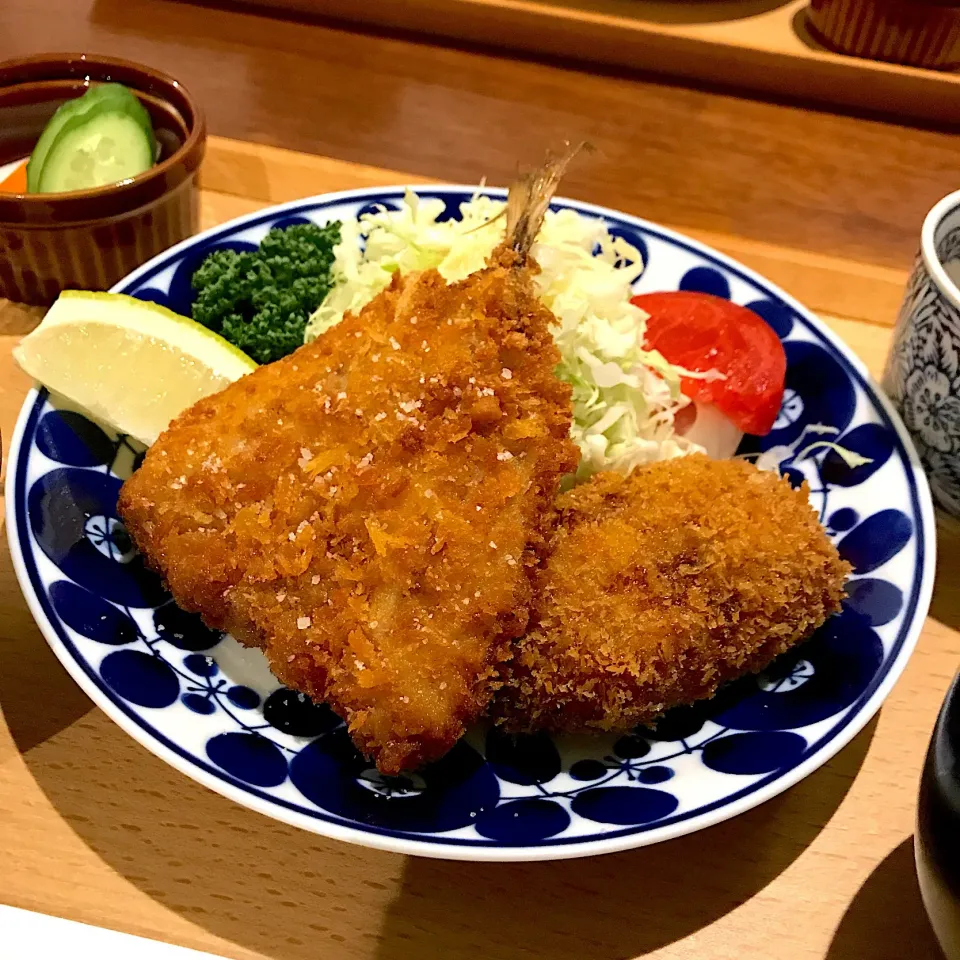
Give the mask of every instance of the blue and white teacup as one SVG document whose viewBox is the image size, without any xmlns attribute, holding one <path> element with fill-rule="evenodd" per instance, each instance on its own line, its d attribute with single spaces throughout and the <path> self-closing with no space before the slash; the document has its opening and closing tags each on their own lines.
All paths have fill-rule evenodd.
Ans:
<svg viewBox="0 0 960 960">
<path fill-rule="evenodd" d="M 960 190 L 946 197 L 931 210 L 923 224 L 920 250 L 897 322 L 893 344 L 883 377 L 883 386 L 896 405 L 919 451 L 936 501 L 949 512 L 960 517 L 960 195 Z"/>
</svg>

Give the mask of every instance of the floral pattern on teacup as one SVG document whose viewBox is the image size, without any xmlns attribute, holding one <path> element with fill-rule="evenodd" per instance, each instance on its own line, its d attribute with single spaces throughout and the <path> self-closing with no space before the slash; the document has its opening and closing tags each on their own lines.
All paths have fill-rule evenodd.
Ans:
<svg viewBox="0 0 960 960">
<path fill-rule="evenodd" d="M 905 424 L 912 434 L 937 499 L 949 511 L 960 514 L 960 312 L 942 293 L 924 265 L 922 258 L 918 258 L 907 287 L 884 377 L 884 387 L 897 406 Z M 949 232 L 938 244 L 937 251 L 942 263 L 960 258 L 960 227 Z"/>
<path fill-rule="evenodd" d="M 937 244 L 937 256 L 941 263 L 946 264 L 956 260 L 960 260 L 960 227 L 955 227 L 947 232 Z"/>
</svg>

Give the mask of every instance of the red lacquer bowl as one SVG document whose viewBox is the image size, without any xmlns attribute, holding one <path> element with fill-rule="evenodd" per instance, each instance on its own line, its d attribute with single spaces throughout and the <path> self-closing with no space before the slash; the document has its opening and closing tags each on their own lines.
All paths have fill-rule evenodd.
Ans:
<svg viewBox="0 0 960 960">
<path fill-rule="evenodd" d="M 159 162 L 149 171 L 121 183 L 91 190 L 52 194 L 0 194 L 0 296 L 25 303 L 48 304 L 64 289 L 105 290 L 157 253 L 197 232 L 199 221 L 198 171 L 204 154 L 206 135 L 205 121 L 197 103 L 176 80 L 160 71 L 119 59 L 83 54 L 50 54 L 0 63 L 0 165 L 28 156 L 48 119 L 63 101 L 81 95 L 91 81 L 116 81 L 133 89 L 150 114 L 161 150 Z"/>
</svg>

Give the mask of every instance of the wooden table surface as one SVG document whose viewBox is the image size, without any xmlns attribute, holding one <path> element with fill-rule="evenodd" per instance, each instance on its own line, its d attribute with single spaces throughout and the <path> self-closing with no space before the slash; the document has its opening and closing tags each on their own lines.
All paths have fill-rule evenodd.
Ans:
<svg viewBox="0 0 960 960">
<path fill-rule="evenodd" d="M 938 955 L 916 890 L 911 841 L 918 775 L 929 733 L 960 654 L 960 537 L 954 524 L 942 522 L 938 590 L 917 651 L 876 721 L 822 770 L 759 809 L 700 834 L 626 854 L 542 865 L 461 864 L 408 858 L 327 841 L 276 823 L 205 790 L 149 754 L 90 704 L 49 652 L 19 595 L 4 542 L 0 552 L 0 901 L 241 958 L 361 960 L 614 960 L 650 956 L 663 960 L 887 960 Z M 924 216 L 936 199 L 960 185 L 960 141 L 950 132 L 917 129 L 656 83 L 649 78 L 581 73 L 572 68 L 420 43 L 412 38 L 359 34 L 318 22 L 300 23 L 161 0 L 1 0 L 0 57 L 80 47 L 164 65 L 203 98 L 213 132 L 267 146 L 213 140 L 204 172 L 203 220 L 206 226 L 270 203 L 350 186 L 429 179 L 504 182 L 518 159 L 536 159 L 546 143 L 585 136 L 599 148 L 566 181 L 563 192 L 678 226 L 753 265 L 819 312 L 877 374 Z M 0 427 L 5 445 L 27 384 L 11 362 L 10 348 L 40 314 L 0 301 Z"/>
</svg>

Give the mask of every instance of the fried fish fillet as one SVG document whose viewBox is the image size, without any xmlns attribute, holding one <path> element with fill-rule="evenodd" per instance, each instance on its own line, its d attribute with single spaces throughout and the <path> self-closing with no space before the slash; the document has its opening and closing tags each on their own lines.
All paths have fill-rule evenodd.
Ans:
<svg viewBox="0 0 960 960">
<path fill-rule="evenodd" d="M 828 539 L 810 505 L 806 487 L 795 491 L 786 480 L 741 461 L 719 461 L 696 455 L 639 468 L 629 475 L 601 474 L 558 498 L 561 520 L 553 536 L 548 560 L 538 576 L 531 631 L 518 643 L 515 657 L 504 669 L 505 684 L 493 712 L 511 728 L 571 731 L 584 729 L 619 730 L 649 723 L 670 708 L 712 696 L 722 683 L 764 668 L 778 655 L 804 639 L 838 609 L 850 569 Z"/>
<path fill-rule="evenodd" d="M 389 775 L 442 756 L 489 704 L 500 663 L 526 626 L 531 593 L 528 571 L 536 563 L 549 533 L 560 477 L 577 465 L 577 447 L 570 441 L 571 393 L 552 373 L 560 359 L 549 329 L 555 318 L 536 298 L 525 253 L 540 224 L 528 203 L 514 209 L 506 242 L 487 268 L 449 287 L 435 270 L 399 278 L 362 310 L 284 360 L 264 367 L 183 413 L 158 440 L 121 492 L 119 511 L 138 548 L 166 581 L 178 605 L 263 651 L 281 682 L 331 706 L 346 719 L 355 744 Z"/>
</svg>

